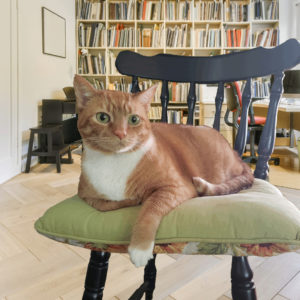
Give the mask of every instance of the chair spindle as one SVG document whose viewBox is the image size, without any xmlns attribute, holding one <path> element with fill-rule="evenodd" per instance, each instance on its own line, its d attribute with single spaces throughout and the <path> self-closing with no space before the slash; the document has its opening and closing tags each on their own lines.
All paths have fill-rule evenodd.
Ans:
<svg viewBox="0 0 300 300">
<path fill-rule="evenodd" d="M 161 122 L 163 122 L 167 123 L 168 121 L 167 111 L 168 107 L 169 98 L 168 81 L 164 80 L 163 79 L 162 85 L 162 89 L 160 99 L 161 99 L 162 111 Z"/>
<path fill-rule="evenodd" d="M 138 77 L 136 76 L 132 76 L 132 82 L 131 93 L 135 93 L 140 92 L 140 89 L 138 83 Z"/>
<path fill-rule="evenodd" d="M 254 175 L 256 178 L 265 179 L 267 178 L 269 166 L 268 163 L 272 152 L 273 152 L 276 134 L 276 130 L 278 107 L 279 102 L 283 89 L 283 81 L 284 73 L 282 72 L 280 73 L 274 74 L 274 80 L 271 88 L 270 95 L 270 102 L 268 111 L 265 125 L 263 129 L 258 148 L 258 159 L 255 170 Z"/>
<path fill-rule="evenodd" d="M 224 82 L 219 82 L 216 96 L 215 101 L 215 109 L 216 107 L 214 122 L 212 127 L 218 131 L 220 131 L 220 123 L 221 111 L 224 98 Z"/>
<path fill-rule="evenodd" d="M 236 138 L 234 148 L 238 153 L 241 157 L 243 153 L 245 148 L 247 135 L 248 123 L 248 114 L 249 108 L 251 101 L 251 78 L 248 78 L 243 92 L 242 99 L 242 106 L 241 119 Z"/>
<path fill-rule="evenodd" d="M 196 100 L 195 86 L 195 82 L 191 82 L 190 84 L 188 97 L 187 101 L 188 105 L 188 114 L 187 125 L 193 125 L 194 113 L 195 106 Z"/>
</svg>

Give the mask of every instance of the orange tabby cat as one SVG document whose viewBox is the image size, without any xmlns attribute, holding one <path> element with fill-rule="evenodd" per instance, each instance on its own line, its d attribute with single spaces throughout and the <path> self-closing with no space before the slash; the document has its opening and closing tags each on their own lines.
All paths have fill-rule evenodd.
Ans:
<svg viewBox="0 0 300 300">
<path fill-rule="evenodd" d="M 217 195 L 235 193 L 252 185 L 253 181 L 253 176 L 250 169 L 238 156 L 223 137 L 215 130 L 204 126 L 196 127 L 181 125 L 172 125 L 161 123 L 150 123 L 147 117 L 147 113 L 156 90 L 156 85 L 145 91 L 133 94 L 116 91 L 97 91 L 84 79 L 79 76 L 75 76 L 74 85 L 77 100 L 78 120 L 78 128 L 83 139 L 84 147 L 80 180 L 77 194 L 90 205 L 99 210 L 104 211 L 142 204 L 140 212 L 133 229 L 131 240 L 128 250 L 132 261 L 136 266 L 144 266 L 152 256 L 156 232 L 162 218 L 172 210 L 183 202 L 199 195 Z"/>
</svg>

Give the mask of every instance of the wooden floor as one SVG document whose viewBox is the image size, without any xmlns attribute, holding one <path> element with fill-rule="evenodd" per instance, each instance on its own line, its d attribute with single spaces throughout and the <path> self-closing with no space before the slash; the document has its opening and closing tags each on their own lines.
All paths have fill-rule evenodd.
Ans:
<svg viewBox="0 0 300 300">
<path fill-rule="evenodd" d="M 53 165 L 37 165 L 30 174 L 21 174 L 10 181 L 0 186 L 0 300 L 74 300 L 81 299 L 86 268 L 90 251 L 83 249 L 55 242 L 36 233 L 33 227 L 34 222 L 50 206 L 76 193 L 80 168 L 80 156 L 74 155 L 75 163 L 71 165 L 62 165 L 62 174 L 57 174 Z M 158 271 L 157 284 L 154 300 L 164 299 L 173 300 L 226 300 L 231 299 L 230 290 L 230 270 L 231 258 L 224 256 L 200 256 L 158 255 L 157 262 Z M 250 263 L 255 274 L 254 278 L 256 285 L 259 300 L 284 300 L 288 299 L 300 300 L 300 254 L 291 253 L 269 258 L 250 258 Z M 127 255 L 114 254 L 111 258 L 104 299 L 127 299 L 135 289 L 141 284 L 143 269 L 134 267 L 129 260 Z M 300 208 L 300 190 L 281 188 L 284 194 Z M 299 176 L 299 170 L 293 169 L 294 174 Z M 277 168 L 272 168 L 275 173 Z"/>
</svg>

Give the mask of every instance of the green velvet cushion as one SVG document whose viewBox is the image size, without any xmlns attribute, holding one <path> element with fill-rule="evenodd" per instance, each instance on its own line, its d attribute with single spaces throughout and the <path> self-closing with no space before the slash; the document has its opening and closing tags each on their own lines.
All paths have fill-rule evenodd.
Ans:
<svg viewBox="0 0 300 300">
<path fill-rule="evenodd" d="M 193 242 L 212 243 L 251 244 L 272 243 L 281 243 L 293 245 L 300 245 L 300 212 L 293 204 L 283 197 L 278 189 L 263 180 L 256 180 L 252 188 L 233 195 L 194 198 L 184 203 L 164 217 L 157 233 L 156 244 Z M 132 227 L 137 217 L 140 207 L 132 207 L 106 212 L 100 212 L 89 206 L 77 196 L 73 196 L 48 209 L 45 213 L 35 224 L 36 230 L 40 233 L 59 240 L 71 240 L 86 243 L 90 243 L 104 249 L 106 245 L 120 245 L 129 243 Z"/>
</svg>

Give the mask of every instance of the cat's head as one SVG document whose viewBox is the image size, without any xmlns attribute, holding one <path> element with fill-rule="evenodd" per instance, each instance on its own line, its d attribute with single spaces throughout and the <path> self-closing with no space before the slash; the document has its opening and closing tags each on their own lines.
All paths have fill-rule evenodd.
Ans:
<svg viewBox="0 0 300 300">
<path fill-rule="evenodd" d="M 101 90 L 94 89 L 90 83 L 78 75 L 75 75 L 74 82 L 74 86 L 76 97 L 76 104 L 78 115 L 78 129 L 86 145 L 96 150 L 111 153 L 116 153 L 136 150 L 148 140 L 151 134 L 151 127 L 147 116 L 151 101 L 153 100 L 157 86 L 153 86 L 145 91 L 134 94 L 117 91 Z"/>
</svg>

